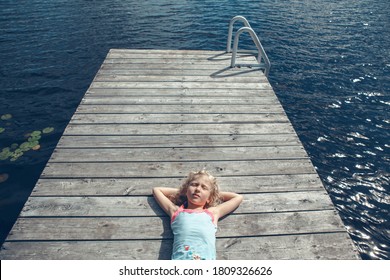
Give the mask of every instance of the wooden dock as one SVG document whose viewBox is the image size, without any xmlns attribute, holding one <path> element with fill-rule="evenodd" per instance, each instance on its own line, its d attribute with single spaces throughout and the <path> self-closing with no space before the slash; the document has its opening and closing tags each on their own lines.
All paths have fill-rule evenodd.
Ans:
<svg viewBox="0 0 390 280">
<path fill-rule="evenodd" d="M 217 259 L 360 259 L 343 224 L 284 111 L 264 74 L 259 70 L 247 68 L 230 69 L 230 54 L 212 51 L 131 50 L 110 50 L 104 62 L 69 124 L 0 252 L 0 259 L 167 259 L 171 256 L 172 237 L 168 218 L 157 205 L 150 192 L 154 186 L 178 186 L 189 171 L 206 169 L 218 178 L 222 189 L 244 194 L 244 202 L 235 212 L 219 222 L 217 237 Z M 255 58 L 248 55 L 240 55 L 237 61 L 256 63 Z"/>
</svg>

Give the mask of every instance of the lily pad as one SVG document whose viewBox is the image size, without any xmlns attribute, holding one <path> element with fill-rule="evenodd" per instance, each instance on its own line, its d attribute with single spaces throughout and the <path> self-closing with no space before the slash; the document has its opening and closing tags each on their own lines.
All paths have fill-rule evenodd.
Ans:
<svg viewBox="0 0 390 280">
<path fill-rule="evenodd" d="M 2 152 L 10 152 L 10 148 L 8 147 L 4 148 L 3 147 Z"/>
<path fill-rule="evenodd" d="M 14 143 L 9 147 L 13 150 L 14 150 L 18 148 L 20 146 L 16 143 Z"/>
<path fill-rule="evenodd" d="M 11 159 L 9 160 L 11 161 L 15 161 L 25 153 L 20 149 L 17 149 L 12 155 Z"/>
<path fill-rule="evenodd" d="M 5 160 L 9 158 L 11 156 L 12 156 L 13 153 L 11 151 L 9 147 L 5 148 L 4 147 L 0 153 L 0 160 Z"/>
<path fill-rule="evenodd" d="M 35 135 L 37 136 L 32 136 L 28 138 L 28 141 L 31 142 L 39 141 L 41 139 L 41 135 Z"/>
<path fill-rule="evenodd" d="M 28 142 L 31 149 L 33 147 L 40 144 L 39 143 L 38 141 L 37 141 L 30 141 Z"/>
<path fill-rule="evenodd" d="M 5 114 L 1 116 L 1 120 L 8 120 L 12 118 L 12 115 L 10 114 Z"/>
<path fill-rule="evenodd" d="M 1 127 L 0 128 L 0 133 L 3 133 L 5 130 L 5 128 Z"/>
<path fill-rule="evenodd" d="M 50 133 L 54 131 L 54 128 L 52 127 L 47 127 L 45 128 L 41 131 L 45 134 L 46 134 Z"/>
<path fill-rule="evenodd" d="M 31 134 L 32 137 L 40 136 L 41 135 L 41 131 L 35 130 L 37 131 L 33 131 Z"/>
<path fill-rule="evenodd" d="M 6 181 L 9 177 L 10 176 L 6 173 L 2 173 L 1 175 L 0 173 L 0 183 L 2 183 Z"/>
<path fill-rule="evenodd" d="M 40 149 L 41 147 L 39 144 L 37 145 L 33 147 L 32 146 L 32 150 L 34 150 L 35 151 Z"/>
<path fill-rule="evenodd" d="M 19 147 L 19 149 L 20 149 L 25 152 L 29 150 L 33 147 L 31 144 L 31 142 L 26 142 L 22 143 Z"/>
</svg>

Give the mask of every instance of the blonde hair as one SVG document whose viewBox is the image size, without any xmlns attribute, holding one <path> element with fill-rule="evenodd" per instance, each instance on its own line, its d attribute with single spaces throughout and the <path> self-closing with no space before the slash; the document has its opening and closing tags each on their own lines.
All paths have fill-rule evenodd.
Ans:
<svg viewBox="0 0 390 280">
<path fill-rule="evenodd" d="M 191 182 L 198 177 L 202 176 L 206 176 L 209 180 L 211 183 L 211 187 L 209 201 L 210 202 L 206 203 L 205 208 L 216 206 L 221 203 L 220 193 L 218 184 L 217 183 L 217 179 L 205 170 L 200 170 L 202 171 L 190 172 L 179 189 L 178 193 L 170 199 L 177 205 L 181 205 L 186 203 L 187 201 L 187 190 Z"/>
</svg>

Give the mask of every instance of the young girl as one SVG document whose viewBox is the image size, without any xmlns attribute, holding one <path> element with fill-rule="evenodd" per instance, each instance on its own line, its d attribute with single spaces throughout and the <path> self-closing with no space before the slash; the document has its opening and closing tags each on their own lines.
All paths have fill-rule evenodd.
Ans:
<svg viewBox="0 0 390 280">
<path fill-rule="evenodd" d="M 171 218 L 171 227 L 174 237 L 172 259 L 216 259 L 215 236 L 217 228 L 217 223 L 219 219 L 236 209 L 242 201 L 243 197 L 238 194 L 230 192 L 220 192 L 215 178 L 205 171 L 200 171 L 190 173 L 180 189 L 158 187 L 153 189 L 153 195 L 161 207 Z"/>
</svg>

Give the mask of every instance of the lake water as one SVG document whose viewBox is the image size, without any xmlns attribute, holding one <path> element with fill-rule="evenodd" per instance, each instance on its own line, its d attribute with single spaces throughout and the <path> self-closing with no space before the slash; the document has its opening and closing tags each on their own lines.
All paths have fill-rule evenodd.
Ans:
<svg viewBox="0 0 390 280">
<path fill-rule="evenodd" d="M 386 0 L 309 0 L 265 0 L 261 1 L 239 0 L 179 0 L 140 1 L 120 0 L 25 0 L 15 1 L 1 0 L 0 5 L 0 142 L 0 239 L 1 244 L 10 230 L 71 117 L 109 50 L 113 48 L 186 49 L 225 50 L 228 20 L 237 14 L 245 16 L 259 36 L 272 63 L 269 79 L 313 162 L 363 259 L 390 259 L 390 15 L 390 1 Z M 252 42 L 245 41 L 239 46 L 250 47 Z M 6 154 L 11 150 L 12 156 Z"/>
</svg>

